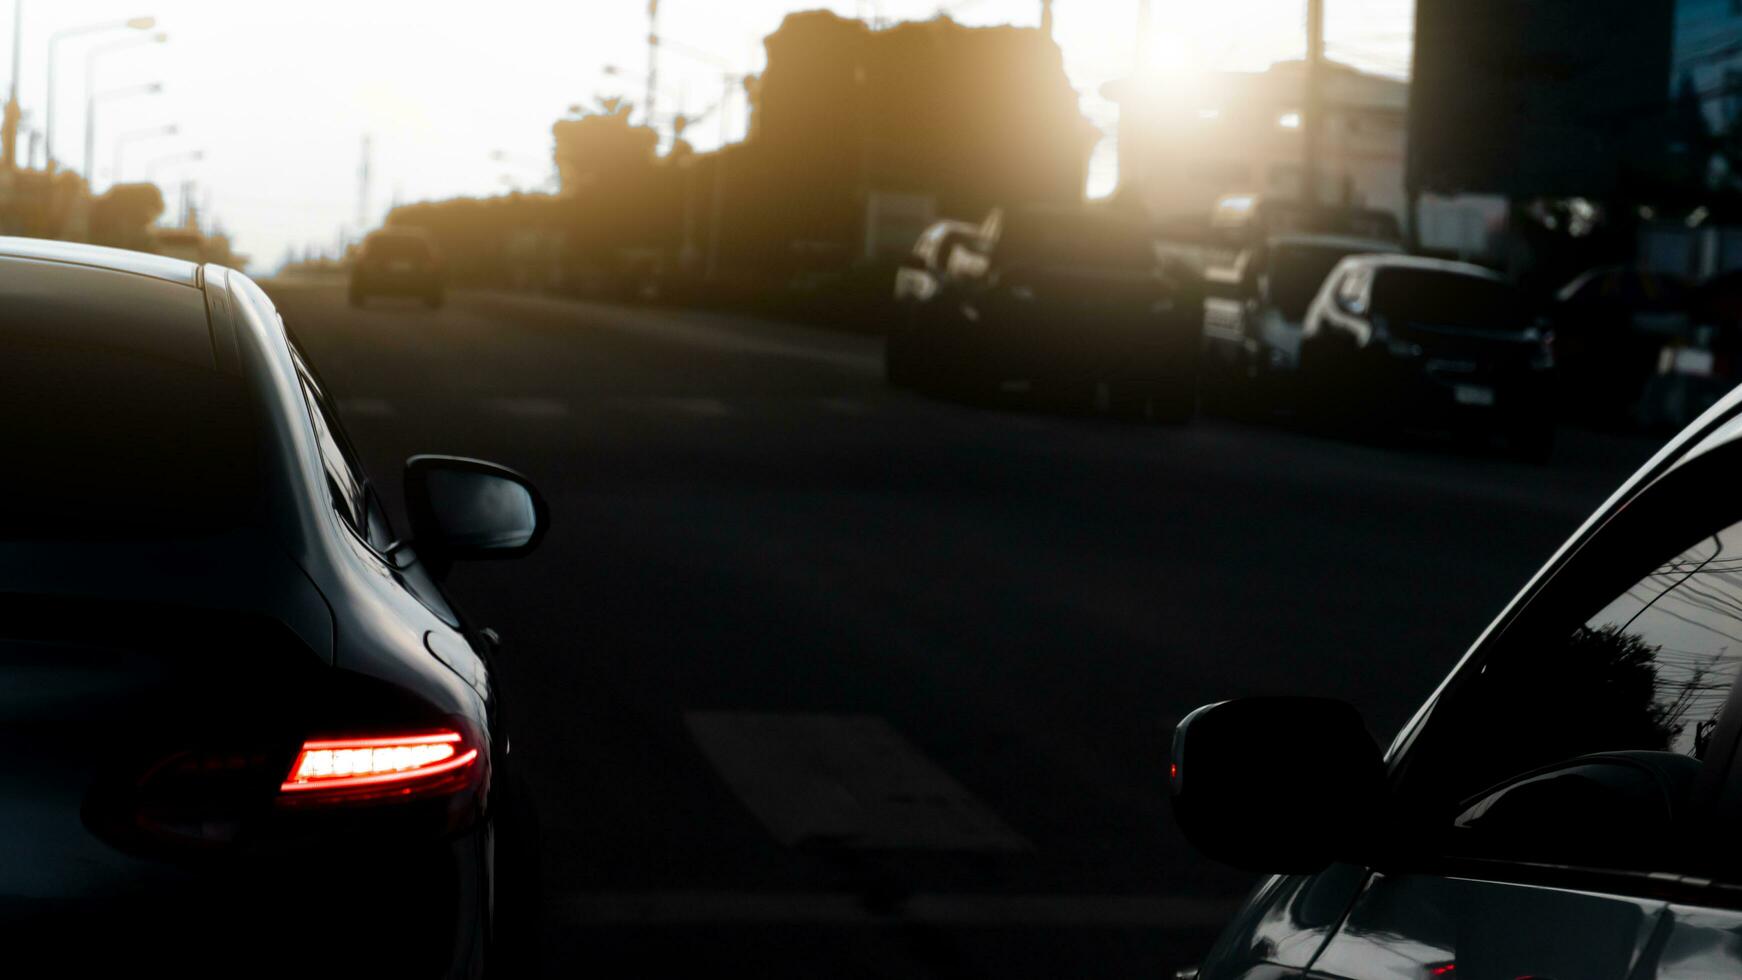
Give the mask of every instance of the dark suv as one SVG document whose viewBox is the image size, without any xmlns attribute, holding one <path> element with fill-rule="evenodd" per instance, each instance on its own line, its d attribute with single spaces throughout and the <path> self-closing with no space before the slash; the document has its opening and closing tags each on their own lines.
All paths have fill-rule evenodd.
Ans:
<svg viewBox="0 0 1742 980">
<path fill-rule="evenodd" d="M 1526 296 L 1493 272 L 1472 264 L 1400 255 L 1358 255 L 1342 260 L 1325 280 L 1307 312 L 1301 334 L 1298 368 L 1300 411 L 1343 426 L 1425 428 L 1500 436 L 1520 457 L 1546 457 L 1553 442 L 1551 400 L 1552 339 Z"/>
<path fill-rule="evenodd" d="M 1734 489 L 1742 475 L 1742 392 L 1735 392 L 1688 428 L 1629 480 L 1560 550 L 1498 617 L 1382 754 L 1352 707 L 1309 697 L 1233 700 L 1198 709 L 1176 727 L 1167 777 L 1180 827 L 1202 852 L 1239 868 L 1271 873 L 1213 948 L 1200 977 L 1481 978 L 1717 977 L 1742 975 L 1742 847 L 1734 830 L 1742 816 L 1742 689 L 1742 508 Z"/>
<path fill-rule="evenodd" d="M 439 308 L 444 300 L 444 272 L 442 260 L 432 237 L 418 229 L 384 228 L 366 236 L 353 266 L 349 290 L 349 300 L 352 306 L 362 306 L 369 296 L 409 296 L 419 298 L 430 308 Z"/>
<path fill-rule="evenodd" d="M 994 211 L 975 236 L 960 243 L 949 258 L 937 289 L 916 305 L 888 349 L 896 356 L 897 375 L 920 389 L 965 395 L 1020 391 L 1050 403 L 1079 407 L 1094 404 L 1121 414 L 1175 421 L 1188 419 L 1196 407 L 1196 364 L 1202 313 L 1202 290 L 1196 276 L 1161 258 L 1148 227 L 1110 212 L 1080 207 L 1031 206 Z"/>
</svg>

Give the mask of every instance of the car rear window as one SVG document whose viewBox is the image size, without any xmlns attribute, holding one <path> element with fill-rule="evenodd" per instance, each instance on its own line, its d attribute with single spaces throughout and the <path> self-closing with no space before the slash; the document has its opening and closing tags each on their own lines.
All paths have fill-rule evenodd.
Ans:
<svg viewBox="0 0 1742 980">
<path fill-rule="evenodd" d="M 0 538 L 181 537 L 218 533 L 253 520 L 259 511 L 260 477 L 252 417 L 239 379 L 181 359 L 154 356 L 141 351 L 55 341 L 40 336 L 0 338 L 0 356 L 7 364 L 7 382 L 0 386 L 0 439 L 10 465 L 0 495 Z"/>
<path fill-rule="evenodd" d="M 1429 269 L 1386 268 L 1379 270 L 1373 290 L 1373 309 L 1375 313 L 1398 321 L 1430 325 L 1493 330 L 1521 330 L 1531 322 L 1529 305 L 1518 291 L 1507 283 L 1475 275 Z"/>
<path fill-rule="evenodd" d="M 383 260 L 411 259 L 416 260 L 428 260 L 431 256 L 431 250 L 428 243 L 420 237 L 397 236 L 384 236 L 369 240 L 365 250 L 368 257 Z"/>
</svg>

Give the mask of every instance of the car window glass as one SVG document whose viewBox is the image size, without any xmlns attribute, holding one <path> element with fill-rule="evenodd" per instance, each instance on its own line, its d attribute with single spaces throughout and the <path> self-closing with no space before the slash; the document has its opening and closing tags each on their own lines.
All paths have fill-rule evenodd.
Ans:
<svg viewBox="0 0 1742 980">
<path fill-rule="evenodd" d="M 1510 284 L 1477 275 L 1417 268 L 1386 268 L 1376 275 L 1372 291 L 1372 303 L 1375 313 L 1401 321 L 1426 325 L 1497 330 L 1517 329 L 1530 324 L 1530 303 Z"/>
<path fill-rule="evenodd" d="M 366 531 L 367 523 L 363 485 L 356 472 L 348 464 L 327 416 L 313 390 L 305 381 L 304 396 L 308 403 L 310 417 L 335 507 L 349 524 L 360 532 Z"/>
<path fill-rule="evenodd" d="M 374 547 L 385 548 L 395 539 L 383 509 L 370 487 L 357 455 L 331 406 L 317 377 L 293 341 L 292 351 L 335 506 L 340 515 Z"/>
<path fill-rule="evenodd" d="M 1431 774 L 1457 800 L 1447 838 L 1453 853 L 1605 868 L 1705 873 L 1698 854 L 1683 846 L 1689 821 L 1697 816 L 1696 786 L 1742 663 L 1742 524 L 1734 524 L 1705 537 L 1659 565 L 1571 628 L 1533 634 L 1542 638 L 1496 653 L 1448 710 L 1440 742 L 1461 747 Z"/>
</svg>

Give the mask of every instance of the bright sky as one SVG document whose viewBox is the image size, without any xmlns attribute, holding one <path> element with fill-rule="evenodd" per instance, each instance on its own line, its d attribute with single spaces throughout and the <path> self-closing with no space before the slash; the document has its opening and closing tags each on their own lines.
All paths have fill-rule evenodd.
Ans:
<svg viewBox="0 0 1742 980">
<path fill-rule="evenodd" d="M 49 36 L 65 28 L 152 14 L 168 41 L 106 50 L 96 62 L 96 92 L 161 81 L 163 93 L 106 98 L 96 117 L 98 188 L 110 182 L 118 134 L 127 133 L 123 178 L 140 181 L 154 162 L 159 183 L 195 182 L 195 197 L 233 236 L 256 270 L 276 266 L 289 248 L 334 247 L 342 230 L 357 225 L 361 139 L 372 137 L 374 175 L 365 220 L 376 224 L 392 202 L 537 188 L 549 179 L 549 127 L 570 105 L 613 93 L 641 101 L 646 67 L 646 0 L 224 0 L 14 0 L 24 4 L 21 92 L 28 127 L 43 126 Z M 660 63 L 661 108 L 699 113 L 720 101 L 722 67 L 750 74 L 762 68 L 762 40 L 788 11 L 824 7 L 849 16 L 923 20 L 944 8 L 967 24 L 1038 23 L 1040 0 L 661 0 L 660 33 L 670 41 Z M 1252 70 L 1302 54 L 1305 0 L 1153 0 L 1153 59 L 1168 68 Z M 1112 140 L 1116 109 L 1097 94 L 1101 84 L 1131 71 L 1138 0 L 1055 0 L 1056 34 L 1085 113 L 1107 133 L 1091 166 L 1090 193 L 1105 194 L 1117 179 Z M 1413 17 L 1411 0 L 1326 0 L 1329 55 L 1392 76 L 1406 74 Z M 67 39 L 58 46 L 55 149 L 62 162 L 83 170 L 87 51 L 133 35 L 119 30 Z M 722 123 L 717 109 L 689 132 L 700 150 L 718 144 Z M 743 99 L 736 95 L 726 107 L 724 127 L 733 140 L 745 130 Z M 198 150 L 205 159 L 172 164 L 163 158 Z M 141 135 L 171 123 L 180 129 L 174 137 Z M 9 6 L 0 3 L 0 28 L 8 28 Z"/>
</svg>

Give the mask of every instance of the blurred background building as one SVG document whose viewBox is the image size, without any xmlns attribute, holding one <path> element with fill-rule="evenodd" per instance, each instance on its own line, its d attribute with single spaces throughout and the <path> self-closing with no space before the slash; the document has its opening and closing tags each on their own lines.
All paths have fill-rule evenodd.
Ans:
<svg viewBox="0 0 1742 980">
<path fill-rule="evenodd" d="M 1150 218 L 1169 222 L 1188 217 L 1207 218 L 1219 198 L 1239 193 L 1299 201 L 1303 193 L 1305 144 L 1303 122 L 1307 101 L 1307 64 L 1299 60 L 1280 63 L 1261 73 L 1224 72 L 1189 81 L 1137 76 L 1110 84 L 1106 93 L 1120 103 L 1119 164 L 1123 192 L 1137 196 Z M 1404 171 L 1409 84 L 1327 61 L 1324 68 L 1323 107 L 1317 200 L 1331 205 L 1384 209 L 1405 220 Z"/>
</svg>

